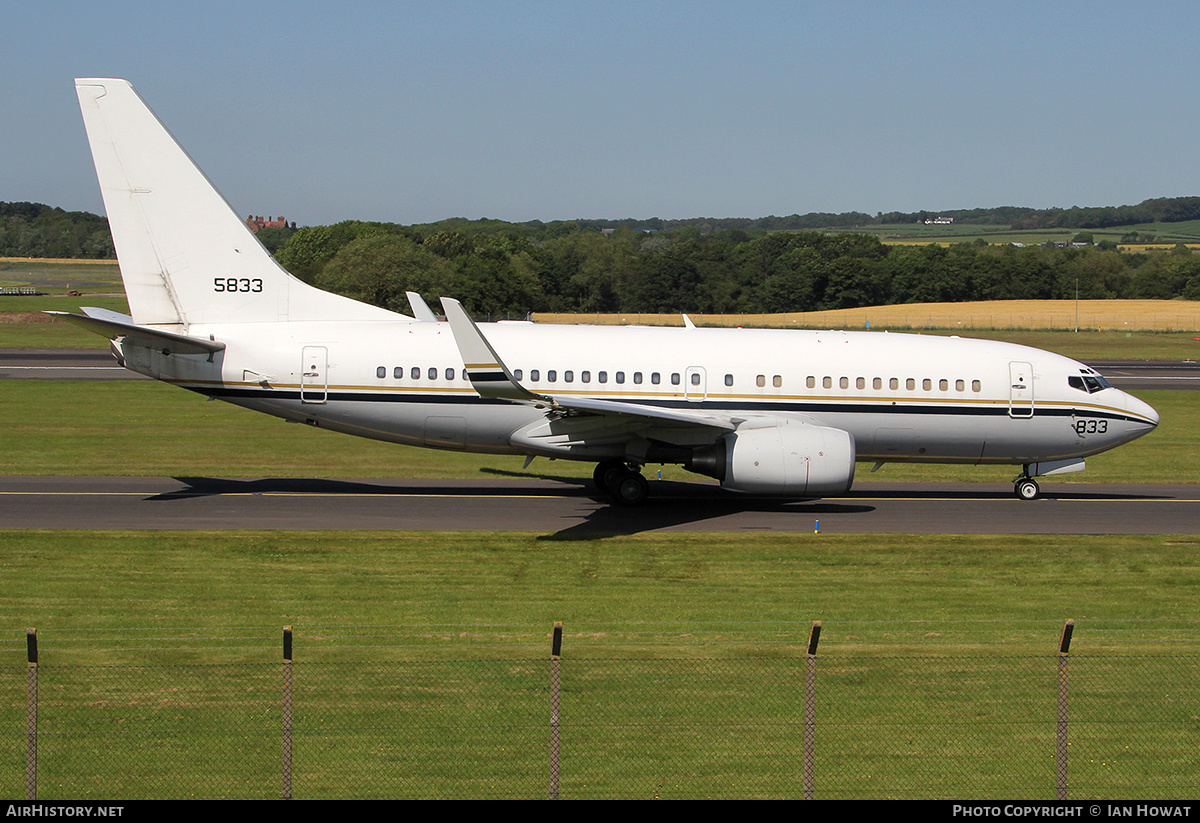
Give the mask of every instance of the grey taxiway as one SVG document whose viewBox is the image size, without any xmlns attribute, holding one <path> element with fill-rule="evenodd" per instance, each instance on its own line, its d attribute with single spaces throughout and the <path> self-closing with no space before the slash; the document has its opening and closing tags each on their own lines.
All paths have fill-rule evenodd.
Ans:
<svg viewBox="0 0 1200 823">
<path fill-rule="evenodd" d="M 118 477 L 0 477 L 0 528 L 98 529 L 356 529 L 530 531 L 565 538 L 657 531 L 729 531 L 807 533 L 1194 534 L 1200 521 L 1200 485 L 1131 485 L 1047 483 L 1040 500 L 1016 500 L 1008 484 L 860 483 L 845 497 L 805 501 L 781 501 L 735 495 L 708 483 L 653 482 L 651 502 L 636 508 L 616 507 L 581 478 L 498 478 L 475 480 L 357 480 Z"/>
</svg>

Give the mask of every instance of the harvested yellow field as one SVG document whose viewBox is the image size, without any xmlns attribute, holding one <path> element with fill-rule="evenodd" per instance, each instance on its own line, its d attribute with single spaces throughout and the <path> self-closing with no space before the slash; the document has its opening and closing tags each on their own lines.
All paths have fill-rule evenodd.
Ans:
<svg viewBox="0 0 1200 823">
<path fill-rule="evenodd" d="M 1200 302 L 1170 300 L 1059 300 L 989 302 L 908 304 L 798 313 L 742 315 L 689 315 L 697 326 L 726 326 L 860 329 L 867 328 L 1008 329 L 1126 331 L 1192 331 L 1200 329 Z M 682 316 L 677 314 L 566 314 L 536 313 L 534 322 L 663 325 L 683 325 Z"/>
</svg>

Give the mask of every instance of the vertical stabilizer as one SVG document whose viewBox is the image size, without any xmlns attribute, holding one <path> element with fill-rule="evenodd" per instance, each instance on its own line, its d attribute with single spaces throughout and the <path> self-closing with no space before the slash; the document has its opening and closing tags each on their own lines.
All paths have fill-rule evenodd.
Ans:
<svg viewBox="0 0 1200 823">
<path fill-rule="evenodd" d="M 179 325 L 307 320 L 358 320 L 396 318 L 392 313 L 316 289 L 292 277 L 279 266 L 127 81 L 116 79 L 76 79 L 77 92 L 134 322 L 145 325 Z"/>
</svg>

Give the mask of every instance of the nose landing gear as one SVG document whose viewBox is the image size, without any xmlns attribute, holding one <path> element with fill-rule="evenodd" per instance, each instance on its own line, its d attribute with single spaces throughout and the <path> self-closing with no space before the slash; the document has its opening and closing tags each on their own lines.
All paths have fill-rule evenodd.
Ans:
<svg viewBox="0 0 1200 823">
<path fill-rule="evenodd" d="M 1021 500 L 1032 500 L 1037 498 L 1040 493 L 1040 488 L 1038 483 L 1033 478 L 1023 475 L 1015 481 L 1014 491 Z"/>
</svg>

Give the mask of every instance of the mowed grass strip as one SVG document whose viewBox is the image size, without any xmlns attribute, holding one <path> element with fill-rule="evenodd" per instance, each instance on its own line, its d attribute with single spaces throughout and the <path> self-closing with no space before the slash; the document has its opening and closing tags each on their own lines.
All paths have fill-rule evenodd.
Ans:
<svg viewBox="0 0 1200 823">
<path fill-rule="evenodd" d="M 178 630 L 177 640 L 163 636 L 150 653 L 108 648 L 105 653 L 125 661 L 279 660 L 280 627 L 294 625 L 301 659 L 363 658 L 355 631 L 381 626 L 373 659 L 433 659 L 447 654 L 546 657 L 552 622 L 565 621 L 568 655 L 631 654 L 657 656 L 796 655 L 813 620 L 823 620 L 822 651 L 959 650 L 999 642 L 1027 644 L 1051 655 L 1064 617 L 1079 620 L 1076 651 L 1126 644 L 1132 619 L 1154 625 L 1137 631 L 1145 643 L 1197 629 L 1197 536 L 894 535 L 651 533 L 586 541 L 562 541 L 532 533 L 401 532 L 15 530 L 4 532 L 0 621 L 4 665 L 23 664 L 25 627 L 38 627 L 46 664 L 94 649 L 125 645 L 133 629 Z M 187 649 L 189 637 L 217 637 L 228 629 L 231 649 Z"/>
<path fill-rule="evenodd" d="M 522 457 L 466 454 L 372 441 L 294 424 L 151 381 L 15 381 L 6 381 L 0 409 L 0 473 L 11 475 L 79 475 L 380 478 L 478 478 L 484 475 L 590 477 L 593 465 L 586 462 L 537 460 L 525 470 Z M 1200 451 L 1200 398 L 1194 391 L 1137 391 L 1137 395 L 1158 409 L 1163 419 L 1156 431 L 1126 446 L 1088 459 L 1087 471 L 1045 480 L 1049 483 L 1076 482 L 1200 483 L 1200 468 L 1193 457 Z M 961 466 L 892 463 L 873 475 L 861 464 L 858 480 L 942 480 L 954 482 L 1010 482 L 1017 470 L 1014 466 Z M 710 482 L 675 465 L 661 466 L 663 479 Z M 652 465 L 650 477 L 657 477 L 660 466 Z"/>
<path fill-rule="evenodd" d="M 0 596 L 0 719 L 18 729 L 23 718 L 25 626 L 38 627 L 44 686 L 38 797 L 277 797 L 281 626 L 295 626 L 295 797 L 539 797 L 546 791 L 550 627 L 563 620 L 563 797 L 779 797 L 800 795 L 804 640 L 812 619 L 824 622 L 818 665 L 819 797 L 1052 797 L 1057 639 L 1065 617 L 1077 619 L 1072 658 L 1072 785 L 1092 797 L 1189 797 L 1195 788 L 1194 711 L 1185 699 L 1197 673 L 1186 639 L 1195 635 L 1195 537 L 739 535 L 648 534 L 565 544 L 532 534 L 403 533 L 21 531 L 5 533 Z M 21 774 L 16 755 L 0 774 L 0 789 L 18 794 Z"/>
</svg>

